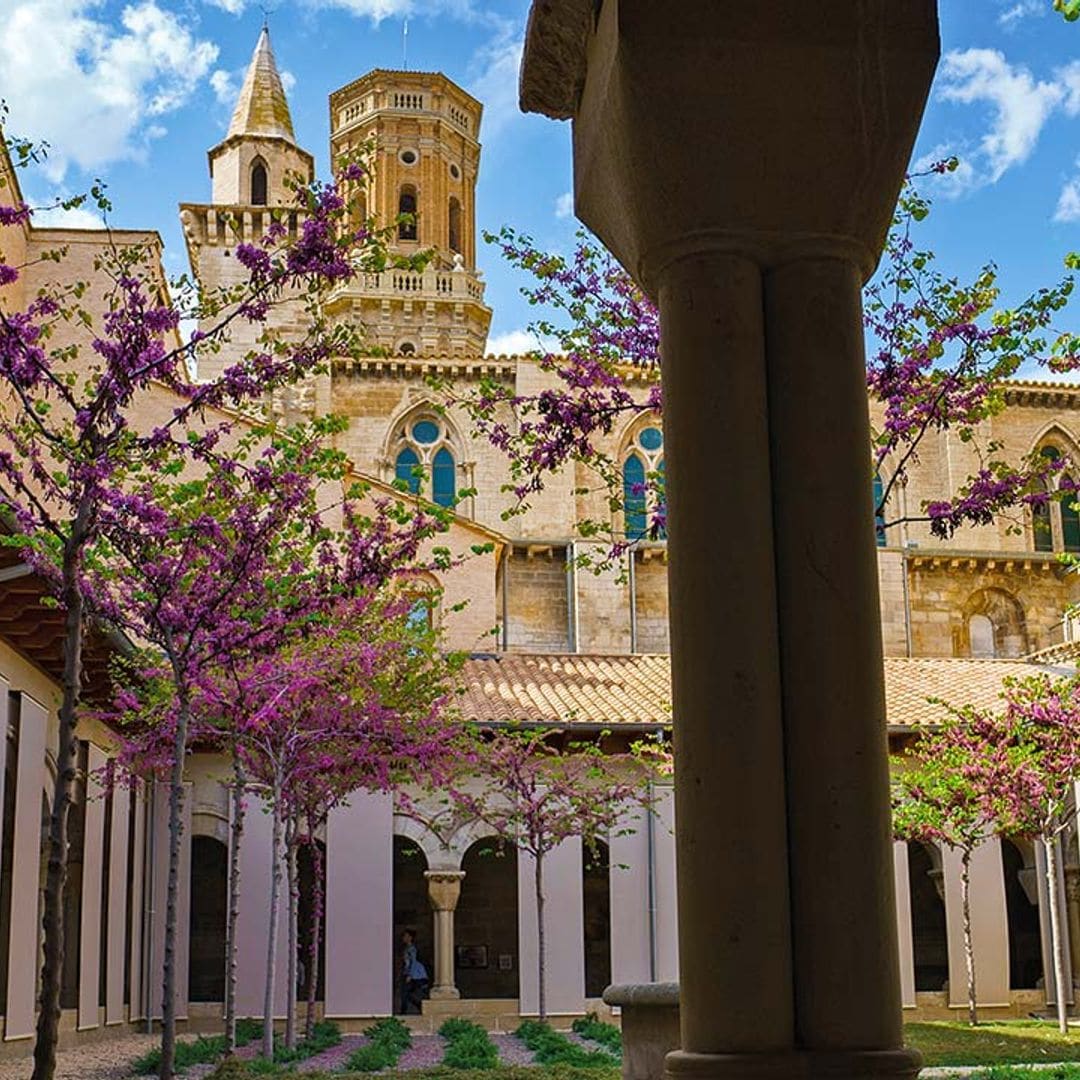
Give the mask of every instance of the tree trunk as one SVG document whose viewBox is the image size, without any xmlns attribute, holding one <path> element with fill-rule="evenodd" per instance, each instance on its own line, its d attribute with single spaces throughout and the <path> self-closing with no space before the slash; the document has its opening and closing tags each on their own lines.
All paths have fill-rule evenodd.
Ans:
<svg viewBox="0 0 1080 1080">
<path fill-rule="evenodd" d="M 966 967 L 969 1025 L 974 1026 L 978 1024 L 977 1013 L 975 963 L 973 947 L 970 902 L 970 863 L 972 852 L 969 848 L 962 851 L 961 876 L 962 919 L 965 962 Z"/>
<path fill-rule="evenodd" d="M 182 673 L 176 676 L 177 720 L 171 767 L 169 799 L 169 851 L 166 916 L 164 932 L 164 953 L 160 1080 L 174 1080 L 175 1066 L 177 971 L 177 940 L 179 900 L 179 874 L 182 838 L 183 783 L 190 712 L 190 704 Z"/>
<path fill-rule="evenodd" d="M 55 1072 L 61 1010 L 60 1000 L 64 955 L 63 894 L 67 875 L 68 815 L 74 796 L 76 776 L 76 730 L 81 689 L 84 603 L 79 578 L 83 540 L 80 517 L 84 520 L 86 511 L 82 509 L 63 551 L 61 600 L 65 611 L 63 654 L 62 698 L 59 711 L 59 734 L 56 767 L 49 824 L 47 866 L 42 918 L 43 938 L 43 958 L 39 1014 L 37 1020 L 32 1080 L 52 1080 Z"/>
<path fill-rule="evenodd" d="M 315 1017 L 319 971 L 320 941 L 322 930 L 323 900 L 323 890 L 322 877 L 323 869 L 322 854 L 314 835 L 313 823 L 309 822 L 309 841 L 311 845 L 314 878 L 307 981 L 307 1007 L 305 1025 L 305 1039 L 311 1039 L 314 1034 Z"/>
<path fill-rule="evenodd" d="M 1067 1016 L 1067 1005 L 1068 989 L 1066 981 L 1065 964 L 1061 927 L 1061 917 L 1058 887 L 1058 870 L 1056 846 L 1056 838 L 1044 836 L 1043 841 L 1047 864 L 1047 881 L 1049 896 L 1049 906 L 1054 973 L 1056 1006 L 1059 1031 L 1063 1034 L 1068 1033 Z"/>
<path fill-rule="evenodd" d="M 270 1061 L 273 1057 L 275 978 L 279 916 L 279 899 L 281 880 L 282 812 L 281 805 L 281 775 L 275 775 L 272 793 L 272 849 L 269 927 L 264 1005 L 262 1051 L 264 1057 Z"/>
<path fill-rule="evenodd" d="M 287 831 L 288 936 L 288 951 L 287 976 L 288 980 L 285 1037 L 285 1045 L 291 1049 L 295 1047 L 297 1039 L 297 991 L 298 969 L 298 915 L 299 889 L 297 860 L 298 856 L 298 822 L 293 819 Z"/>
<path fill-rule="evenodd" d="M 236 1035 L 237 939 L 236 935 L 239 913 L 240 887 L 240 858 L 245 812 L 245 789 L 246 779 L 242 763 L 238 755 L 234 755 L 234 779 L 232 803 L 231 843 L 228 892 L 229 902 L 226 931 L 227 943 L 226 976 L 224 1013 L 227 1054 L 232 1055 L 236 1049 Z"/>
<path fill-rule="evenodd" d="M 538 856 L 535 860 L 535 871 L 534 876 L 537 911 L 538 971 L 538 998 L 539 1018 L 542 1022 L 546 1020 L 546 967 L 545 944 L 545 906 L 544 902 L 542 868 L 543 856 Z"/>
</svg>

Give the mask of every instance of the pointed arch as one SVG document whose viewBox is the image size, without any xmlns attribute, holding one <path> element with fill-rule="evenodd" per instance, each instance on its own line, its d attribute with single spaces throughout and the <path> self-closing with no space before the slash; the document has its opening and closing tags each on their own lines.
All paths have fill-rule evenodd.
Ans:
<svg viewBox="0 0 1080 1080">
<path fill-rule="evenodd" d="M 1074 486 L 1071 476 L 1080 465 L 1080 449 L 1075 438 L 1056 418 L 1044 426 L 1032 444 L 1032 452 L 1053 459 L 1065 458 L 1071 466 L 1042 484 L 1049 496 L 1046 501 L 1033 503 L 1030 511 L 1031 545 L 1035 551 L 1048 552 L 1061 551 L 1080 552 L 1080 509 L 1074 496 L 1062 493 Z"/>
<path fill-rule="evenodd" d="M 256 157 L 252 162 L 249 173 L 250 205 L 268 205 L 269 181 L 268 167 L 263 157 Z"/>
<path fill-rule="evenodd" d="M 664 439 L 660 417 L 648 411 L 636 417 L 625 429 L 620 441 L 619 460 L 621 464 L 623 511 L 623 531 L 627 540 L 632 542 L 650 539 L 650 526 L 655 517 L 662 512 L 665 501 L 664 478 L 665 474 Z M 655 539 L 666 539 L 661 532 Z"/>
<path fill-rule="evenodd" d="M 456 426 L 448 415 L 431 401 L 421 401 L 408 407 L 393 420 L 388 429 L 384 461 L 390 463 L 391 479 L 405 481 L 411 493 L 422 495 L 441 506 L 451 509 L 457 505 L 459 490 L 472 486 L 462 481 L 470 468 L 464 464 L 464 442 Z"/>
</svg>

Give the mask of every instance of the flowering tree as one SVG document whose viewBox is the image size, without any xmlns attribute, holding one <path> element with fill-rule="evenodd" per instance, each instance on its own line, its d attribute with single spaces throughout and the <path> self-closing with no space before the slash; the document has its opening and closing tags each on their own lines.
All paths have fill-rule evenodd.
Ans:
<svg viewBox="0 0 1080 1080">
<path fill-rule="evenodd" d="M 990 263 L 967 285 L 936 270 L 933 252 L 914 247 L 911 228 L 928 215 L 929 203 L 908 184 L 899 201 L 881 270 L 865 292 L 866 327 L 871 340 L 867 365 L 868 390 L 880 420 L 873 435 L 867 476 L 880 475 L 876 512 L 880 530 L 904 521 L 927 521 L 935 535 L 947 537 L 964 524 L 985 525 L 998 516 L 1057 497 L 1058 486 L 1047 482 L 1068 464 L 1036 454 L 1011 460 L 997 443 L 981 441 L 980 425 L 1004 407 L 1001 384 L 1027 362 L 1038 362 L 1059 371 L 1073 368 L 1078 350 L 1076 336 L 1052 331 L 1053 316 L 1065 306 L 1074 286 L 1071 276 L 1007 309 L 998 306 L 997 269 Z M 497 236 L 488 235 L 509 262 L 530 274 L 534 282 L 522 290 L 528 301 L 550 313 L 534 323 L 540 367 L 554 376 L 554 385 L 535 393 L 519 394 L 494 378 L 482 382 L 477 392 L 460 399 L 480 432 L 507 454 L 512 475 L 507 486 L 523 509 L 553 471 L 575 462 L 598 476 L 611 511 L 630 498 L 650 515 L 646 537 L 658 538 L 667 531 L 663 471 L 656 469 L 628 488 L 607 443 L 617 424 L 638 415 L 661 412 L 660 364 L 661 348 L 658 312 L 621 267 L 587 234 L 579 232 L 577 249 L 570 258 L 543 253 L 530 238 L 505 227 Z M 929 435 L 950 430 L 979 451 L 980 467 L 956 491 L 902 516 L 895 495 Z M 610 515 L 577 523 L 583 537 L 610 535 L 612 556 L 620 554 L 636 539 L 616 531 Z M 644 373 L 653 379 L 645 392 L 633 392 Z M 957 167 L 955 158 L 932 167 L 936 173 Z"/>
<path fill-rule="evenodd" d="M 532 859 L 538 935 L 538 1002 L 540 1019 L 546 1019 L 546 975 L 544 865 L 546 857 L 565 840 L 577 836 L 590 848 L 614 832 L 629 830 L 637 809 L 652 813 L 651 771 L 637 754 L 605 754 L 596 743 L 576 743 L 560 747 L 556 734 L 543 730 L 509 729 L 479 733 L 480 743 L 471 757 L 470 776 L 450 787 L 451 800 L 470 817 L 483 823 L 498 838 L 512 844 Z"/>
<path fill-rule="evenodd" d="M 286 1044 L 295 1043 L 298 888 L 295 873 L 296 851 L 302 837 L 322 827 L 330 811 L 357 791 L 386 791 L 405 780 L 436 780 L 456 761 L 457 728 L 442 717 L 448 667 L 425 639 L 427 634 L 408 624 L 410 604 L 408 597 L 379 598 L 368 595 L 344 606 L 326 626 L 297 646 L 262 661 L 267 688 L 284 676 L 283 691 L 272 690 L 273 703 L 235 735 L 251 789 L 261 792 L 273 819 L 270 914 L 264 1020 L 264 1055 L 271 1056 L 279 890 L 283 866 L 288 869 L 289 975 Z"/>
<path fill-rule="evenodd" d="M 1080 677 L 1061 679 L 1043 673 L 1026 678 L 1005 680 L 1004 709 L 996 714 L 961 713 L 975 729 L 981 724 L 990 750 L 973 774 L 976 783 L 988 790 L 988 803 L 1003 835 L 1023 835 L 1041 843 L 1045 854 L 1058 1025 L 1063 1034 L 1067 1032 L 1068 981 L 1066 977 L 1062 925 L 1058 841 L 1075 816 L 1075 786 L 1080 777 Z"/>
<path fill-rule="evenodd" d="M 153 745 L 161 754 L 158 768 L 169 776 L 169 866 L 165 938 L 161 1077 L 172 1076 L 175 1035 L 175 954 L 184 771 L 194 697 L 207 670 L 222 664 L 241 664 L 278 646 L 289 635 L 301 631 L 339 586 L 338 564 L 321 527 L 315 500 L 321 455 L 308 444 L 295 453 L 279 443 L 260 448 L 256 433 L 247 434 L 228 462 L 215 464 L 201 477 L 179 481 L 164 468 L 128 490 L 113 493 L 103 509 L 103 538 L 87 562 L 87 584 L 96 609 L 112 622 L 158 650 L 166 668 L 168 693 L 160 693 L 161 712 Z M 147 711 L 133 690 L 122 691 L 119 704 L 123 714 L 138 710 L 146 723 Z"/>
<path fill-rule="evenodd" d="M 170 443 L 196 461 L 211 453 L 230 423 L 226 420 L 206 421 L 209 407 L 242 405 L 317 368 L 331 356 L 353 352 L 349 332 L 313 319 L 306 338 L 286 344 L 268 333 L 212 383 L 191 384 L 188 368 L 200 349 L 218 348 L 237 319 L 262 323 L 275 302 L 300 296 L 315 305 L 320 288 L 386 262 L 380 235 L 338 227 L 348 216 L 340 185 L 363 183 L 361 166 L 347 162 L 332 185 L 314 185 L 297 194 L 307 216 L 296 240 L 287 238 L 287 209 L 281 212 L 261 244 L 239 244 L 235 252 L 250 278 L 230 289 L 188 295 L 186 307 L 169 300 L 152 251 L 104 244 L 93 282 L 71 280 L 37 292 L 22 310 L 0 309 L 0 506 L 15 522 L 17 534 L 10 540 L 49 582 L 64 613 L 63 668 L 56 778 L 51 807 L 43 920 L 44 952 L 33 1080 L 50 1080 L 54 1072 L 63 950 L 62 894 L 66 875 L 67 824 L 75 783 L 75 734 L 82 680 L 82 633 L 87 601 L 83 578 L 87 554 L 102 537 L 102 511 L 108 492 L 123 490 L 130 476 Z M 16 198 L 0 206 L 0 237 L 29 228 L 34 210 Z M 177 336 L 181 317 L 209 318 L 208 329 L 185 345 Z M 26 268 L 0 254 L 0 286 L 14 287 Z M 19 165 L 36 161 L 41 155 L 26 141 L 5 140 Z M 168 402 L 167 419 L 149 429 L 135 419 L 149 414 L 148 401 Z M 63 250 L 41 256 L 62 263 Z M 98 192 L 99 207 L 109 209 L 103 194 Z"/>
<path fill-rule="evenodd" d="M 961 861 L 961 897 L 969 1024 L 977 1025 L 977 999 L 970 901 L 970 863 L 975 850 L 996 829 L 989 803 L 993 793 L 984 786 L 993 773 L 982 765 L 984 756 L 993 749 L 986 739 L 986 722 L 964 723 L 953 717 L 939 729 L 922 733 L 912 749 L 911 756 L 895 763 L 892 806 L 893 833 L 897 839 L 943 844 L 959 852 Z"/>
</svg>

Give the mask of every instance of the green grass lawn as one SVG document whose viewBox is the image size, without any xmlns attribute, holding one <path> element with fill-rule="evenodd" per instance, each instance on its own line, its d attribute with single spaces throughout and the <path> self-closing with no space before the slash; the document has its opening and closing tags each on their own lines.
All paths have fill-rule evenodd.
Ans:
<svg viewBox="0 0 1080 1080">
<path fill-rule="evenodd" d="M 1067 1036 L 1062 1036 L 1053 1022 L 1025 1020 L 981 1024 L 973 1028 L 964 1023 L 948 1022 L 913 1022 L 905 1025 L 906 1042 L 922 1052 L 926 1066 L 973 1065 L 1002 1065 L 1047 1062 L 1080 1061 L 1080 1032 L 1072 1028 Z"/>
</svg>

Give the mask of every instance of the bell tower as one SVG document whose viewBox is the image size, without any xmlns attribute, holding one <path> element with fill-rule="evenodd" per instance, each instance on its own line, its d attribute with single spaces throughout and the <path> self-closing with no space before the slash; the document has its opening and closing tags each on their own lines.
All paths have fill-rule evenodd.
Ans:
<svg viewBox="0 0 1080 1080">
<path fill-rule="evenodd" d="M 492 314 L 483 302 L 484 283 L 476 268 L 475 188 L 479 169 L 481 104 L 442 74 L 378 69 L 334 92 L 330 98 L 331 159 L 371 142 L 374 146 L 373 171 L 362 212 L 383 227 L 396 223 L 390 249 L 402 256 L 430 250 L 434 256 L 423 273 L 389 270 L 348 285 L 336 296 L 335 307 L 364 323 L 374 344 L 403 355 L 482 355 Z"/>
<path fill-rule="evenodd" d="M 214 204 L 254 206 L 262 205 L 279 206 L 293 203 L 293 192 L 285 183 L 290 174 L 301 184 L 309 183 L 314 177 L 314 163 L 311 155 L 297 145 L 288 104 L 271 46 L 268 28 L 264 26 L 258 39 L 225 139 L 208 152 Z"/>
</svg>

